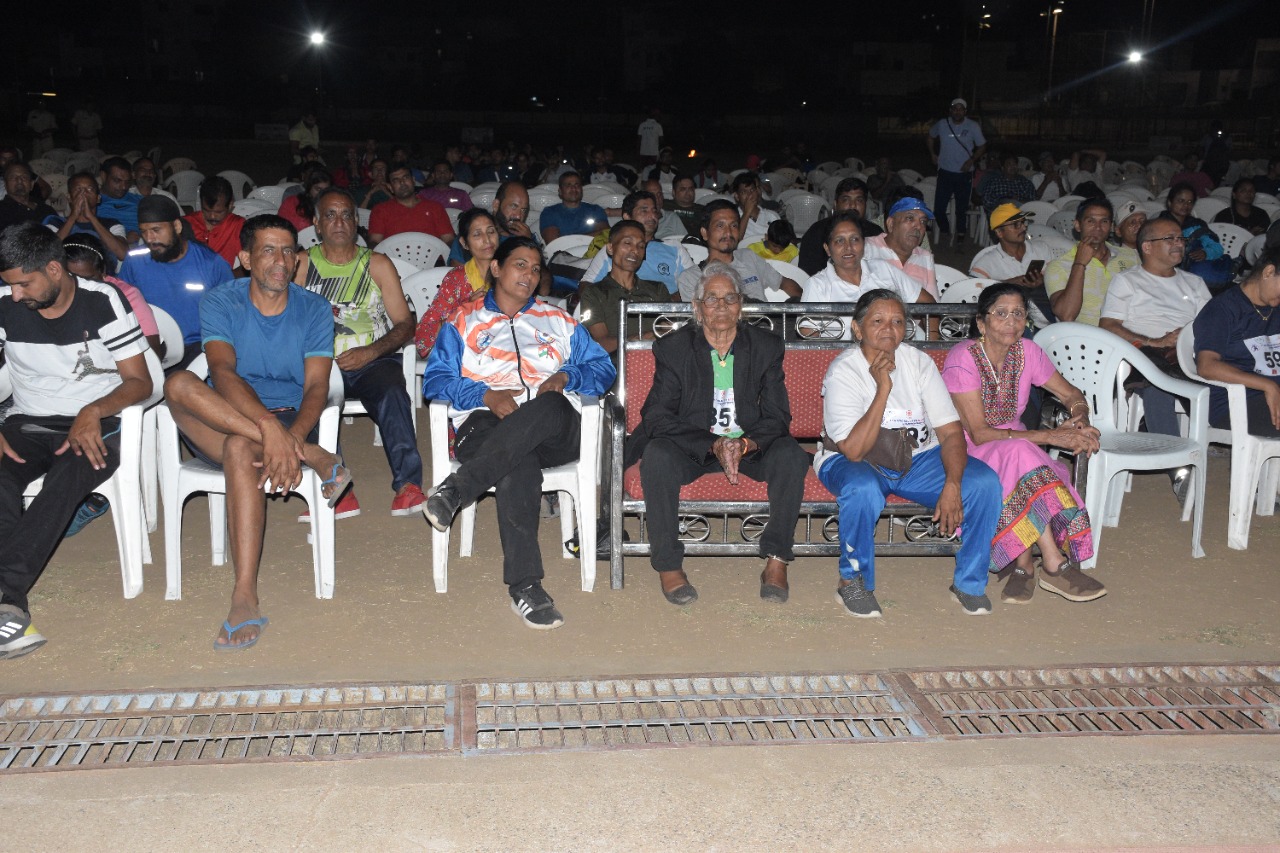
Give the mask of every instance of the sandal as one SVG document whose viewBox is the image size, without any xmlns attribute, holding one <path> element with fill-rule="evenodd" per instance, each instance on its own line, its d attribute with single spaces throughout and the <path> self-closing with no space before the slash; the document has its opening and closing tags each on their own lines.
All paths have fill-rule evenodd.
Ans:
<svg viewBox="0 0 1280 853">
<path fill-rule="evenodd" d="M 329 478 L 322 481 L 321 486 L 323 495 L 323 487 L 331 485 L 335 487 L 326 499 L 328 507 L 333 508 L 354 481 L 354 475 L 345 465 L 340 455 L 339 461 L 333 465 Z"/>
</svg>

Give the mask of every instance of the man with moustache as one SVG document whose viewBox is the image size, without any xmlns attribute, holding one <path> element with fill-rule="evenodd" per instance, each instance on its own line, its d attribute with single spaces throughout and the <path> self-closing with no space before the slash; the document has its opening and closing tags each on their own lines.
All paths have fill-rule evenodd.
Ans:
<svg viewBox="0 0 1280 853">
<path fill-rule="evenodd" d="M 917 282 L 936 300 L 938 296 L 934 258 L 933 253 L 921 248 L 929 221 L 934 220 L 934 213 L 920 200 L 910 196 L 903 196 L 890 207 L 885 218 L 885 234 L 865 240 L 865 257 L 870 260 L 887 260 Z"/>
<path fill-rule="evenodd" d="M 150 305 L 163 309 L 174 318 L 183 334 L 184 350 L 182 359 L 168 371 L 183 370 L 201 351 L 201 341 L 199 308 L 202 298 L 214 288 L 234 278 L 231 268 L 217 253 L 200 243 L 189 240 L 180 208 L 170 199 L 155 194 L 140 200 L 137 216 L 146 251 L 135 249 L 126 258 L 118 274 L 120 278 L 136 286 Z"/>
<path fill-rule="evenodd" d="M 679 278 L 679 289 L 681 300 L 692 302 L 705 265 L 712 262 L 721 262 L 733 268 L 741 280 L 738 290 L 743 298 L 760 302 L 767 301 L 766 290 L 782 291 L 789 297 L 800 297 L 803 291 L 796 282 L 783 276 L 765 260 L 747 247 L 739 248 L 743 224 L 736 205 L 726 200 L 715 200 L 706 205 L 701 235 L 708 248 L 708 258 L 706 262 L 681 274 Z"/>
<path fill-rule="evenodd" d="M 101 164 L 102 181 L 101 196 L 97 212 L 98 216 L 113 219 L 125 226 L 127 243 L 136 243 L 140 237 L 138 218 L 138 207 L 143 197 L 129 192 L 130 185 L 133 178 L 132 168 L 128 161 L 122 157 L 110 157 Z"/>
<path fill-rule="evenodd" d="M 248 219 L 242 231 L 241 265 L 251 273 L 247 283 L 233 282 L 210 293 L 200 304 L 201 336 L 208 362 L 208 383 L 187 370 L 177 371 L 165 383 L 166 400 L 177 426 L 199 459 L 225 471 L 231 554 L 235 575 L 229 613 L 212 642 L 216 651 L 247 649 L 259 640 L 269 621 L 261 614 L 257 585 L 266 516 L 266 483 L 273 492 L 286 493 L 301 484 L 303 464 L 315 471 L 324 481 L 323 495 L 332 503 L 351 485 L 352 475 L 339 456 L 318 446 L 318 421 L 327 401 L 333 353 L 333 312 L 326 299 L 291 283 L 297 263 L 297 231 L 281 216 L 266 214 Z"/>
</svg>

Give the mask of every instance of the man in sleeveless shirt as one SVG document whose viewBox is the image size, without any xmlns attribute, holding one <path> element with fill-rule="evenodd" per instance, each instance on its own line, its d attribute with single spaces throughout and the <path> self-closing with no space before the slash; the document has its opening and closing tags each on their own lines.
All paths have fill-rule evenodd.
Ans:
<svg viewBox="0 0 1280 853">
<path fill-rule="evenodd" d="M 316 202 L 314 223 L 320 242 L 302 255 L 294 281 L 329 300 L 334 309 L 336 361 L 343 375 L 346 398 L 361 401 L 379 429 L 392 474 L 392 516 L 411 516 L 418 512 L 425 499 L 422 490 L 422 461 L 417 446 L 412 404 L 404 382 L 401 349 L 413 339 L 414 319 L 403 294 L 399 275 L 388 257 L 357 245 L 357 207 L 350 193 L 338 187 L 324 191 Z M 353 489 L 335 506 L 336 518 L 352 517 L 361 511 Z"/>
</svg>

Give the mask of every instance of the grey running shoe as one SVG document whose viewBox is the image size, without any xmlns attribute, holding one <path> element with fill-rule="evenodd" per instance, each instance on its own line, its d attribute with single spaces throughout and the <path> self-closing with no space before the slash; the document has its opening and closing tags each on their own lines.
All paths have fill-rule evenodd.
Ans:
<svg viewBox="0 0 1280 853">
<path fill-rule="evenodd" d="M 46 639 L 33 626 L 30 615 L 13 605 L 0 605 L 0 659 L 8 659 L 20 657 L 36 650 L 46 643 Z"/>
<path fill-rule="evenodd" d="M 865 582 L 862 576 L 858 575 L 849 583 L 837 588 L 837 599 L 845 608 L 850 615 L 861 618 L 881 618 L 882 612 L 873 592 L 865 588 Z"/>
</svg>

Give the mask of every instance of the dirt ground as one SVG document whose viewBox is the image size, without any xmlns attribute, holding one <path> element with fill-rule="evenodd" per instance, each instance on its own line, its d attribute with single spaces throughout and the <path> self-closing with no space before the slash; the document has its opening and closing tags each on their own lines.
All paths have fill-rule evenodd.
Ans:
<svg viewBox="0 0 1280 853">
<path fill-rule="evenodd" d="M 685 609 L 666 604 L 645 559 L 629 559 L 626 588 L 611 591 L 604 562 L 594 593 L 580 591 L 578 564 L 557 555 L 558 523 L 544 519 L 541 539 L 550 590 L 567 622 L 555 632 L 531 632 L 512 614 L 501 578 L 501 554 L 491 500 L 479 506 L 475 556 L 459 559 L 454 534 L 448 594 L 436 594 L 431 586 L 429 528 L 422 517 L 392 518 L 388 469 L 366 418 L 343 430 L 344 449 L 357 477 L 362 516 L 338 522 L 335 598 L 316 600 L 305 526 L 294 521 L 302 501 L 272 501 L 261 578 L 262 606 L 271 623 L 258 647 L 239 653 L 214 652 L 211 640 L 227 611 L 231 567 L 211 567 L 205 497 L 193 497 L 185 507 L 183 600 L 164 601 L 163 529 L 150 540 L 159 561 L 146 568 L 144 592 L 135 600 L 122 600 L 112 524 L 106 516 L 62 545 L 32 596 L 32 615 L 50 643 L 36 654 L 4 664 L 3 693 L 357 681 L 749 671 L 855 670 L 958 665 L 1042 665 L 1099 662 L 1211 662 L 1276 660 L 1280 630 L 1274 618 L 1280 598 L 1274 575 L 1280 528 L 1275 518 L 1255 518 L 1248 552 L 1226 548 L 1228 458 L 1211 459 L 1203 542 L 1207 557 L 1190 557 L 1190 523 L 1183 524 L 1164 475 L 1137 476 L 1117 528 L 1105 530 L 1097 572 L 1111 592 L 1095 603 L 1073 604 L 1040 591 L 1028 607 L 1000 606 L 986 618 L 966 617 L 948 595 L 951 558 L 885 558 L 880 563 L 878 594 L 886 613 L 882 620 L 851 620 L 834 600 L 835 571 L 832 559 L 802 558 L 791 568 L 792 600 L 778 607 L 758 599 L 758 559 L 689 558 L 686 565 L 702 599 Z M 427 448 L 426 417 L 421 415 L 420 446 Z"/>
</svg>

